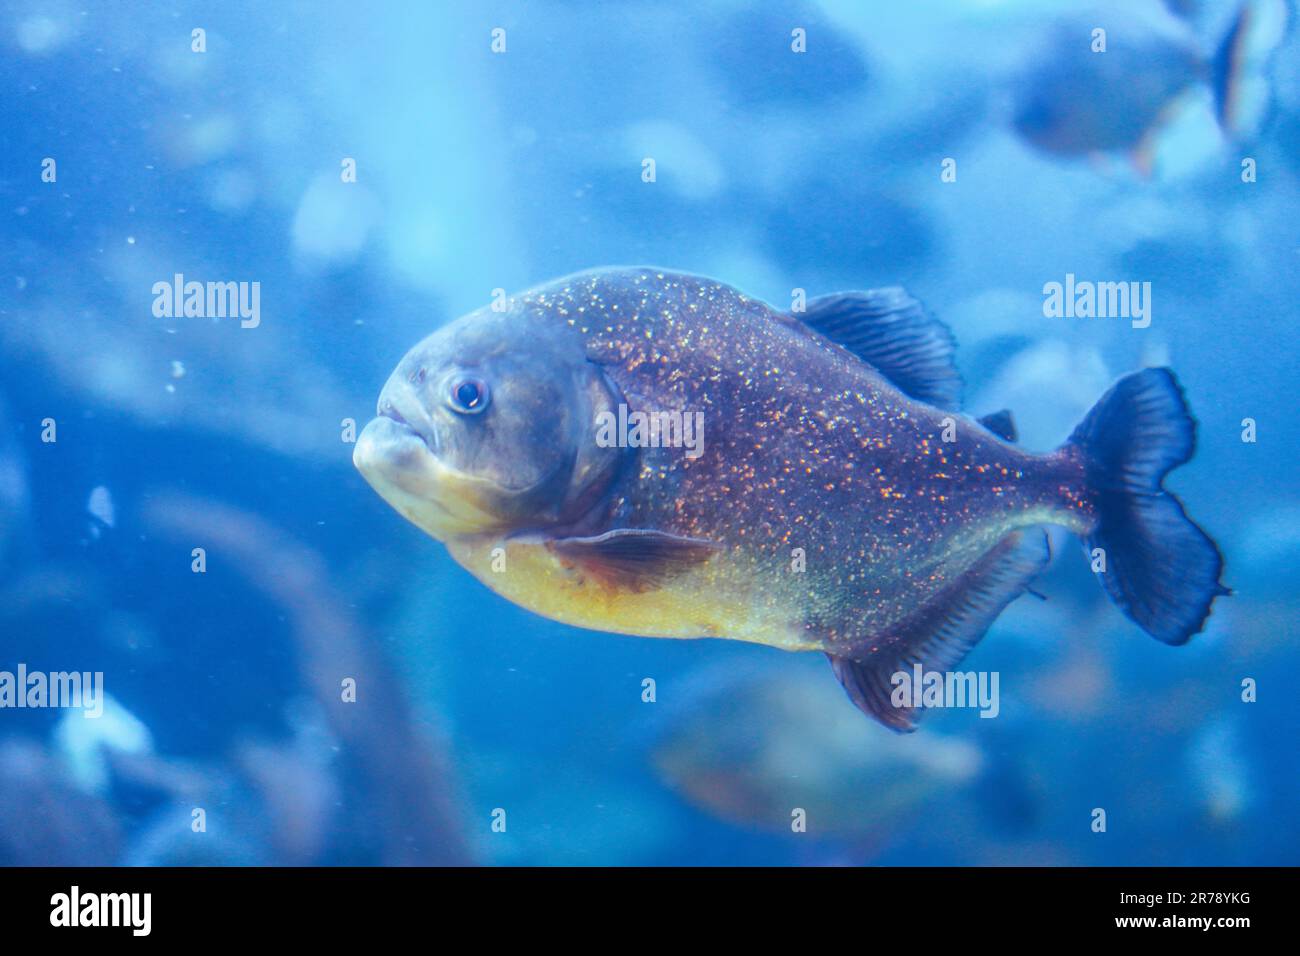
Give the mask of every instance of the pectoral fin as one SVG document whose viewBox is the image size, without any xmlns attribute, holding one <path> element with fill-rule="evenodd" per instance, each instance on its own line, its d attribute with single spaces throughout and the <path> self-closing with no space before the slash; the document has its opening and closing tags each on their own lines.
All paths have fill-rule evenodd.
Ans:
<svg viewBox="0 0 1300 956">
<path fill-rule="evenodd" d="M 829 656 L 835 673 L 856 707 L 892 729 L 903 732 L 913 731 L 920 714 L 909 704 L 894 706 L 892 675 L 901 672 L 910 674 L 918 663 L 924 672 L 952 670 L 976 644 L 1003 609 L 1024 591 L 1051 558 L 1046 532 L 1035 529 L 1007 535 L 965 574 L 918 611 L 884 635 L 877 635 L 858 653 L 847 657 Z"/>
<path fill-rule="evenodd" d="M 674 576 L 706 562 L 721 550 L 721 546 L 713 542 L 644 529 L 619 529 L 598 536 L 547 540 L 546 546 L 563 564 L 610 587 L 638 592 L 657 589 Z"/>
</svg>

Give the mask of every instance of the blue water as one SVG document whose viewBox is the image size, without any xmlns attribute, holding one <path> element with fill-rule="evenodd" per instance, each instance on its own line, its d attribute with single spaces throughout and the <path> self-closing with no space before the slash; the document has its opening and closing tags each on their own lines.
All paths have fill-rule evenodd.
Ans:
<svg viewBox="0 0 1300 956">
<path fill-rule="evenodd" d="M 1026 66 L 1054 55 L 1042 3 L 793 4 L 375 3 L 78 4 L 11 0 L 0 16 L 0 670 L 100 671 L 109 700 L 97 721 L 67 709 L 0 709 L 0 863 L 975 864 L 1294 864 L 1300 861 L 1296 620 L 1300 534 L 1294 427 L 1300 197 L 1300 56 L 1293 30 L 1256 70 L 1268 104 L 1256 128 L 1228 138 L 1215 125 L 1208 86 L 1192 81 L 1146 168 L 1125 151 L 1064 157 L 1028 145 L 1009 122 Z M 953 711 L 930 719 L 901 754 L 847 702 L 822 658 L 721 641 L 671 642 L 584 632 L 541 619 L 487 591 L 376 496 L 352 467 L 346 420 L 363 425 L 390 370 L 416 340 L 493 297 L 583 268 L 638 262 L 709 274 L 787 309 L 793 296 L 901 283 L 955 329 L 970 412 L 1015 409 L 1027 447 L 1053 448 L 1118 374 L 1149 363 L 1175 368 L 1199 423 L 1197 456 L 1168 482 L 1223 550 L 1232 597 L 1218 601 L 1207 630 L 1181 649 L 1153 642 L 1106 601 L 1072 539 L 1057 536 L 1054 567 L 1002 616 L 963 667 L 1001 674 L 1000 717 Z M 1151 321 L 1044 317 L 1043 285 L 1066 278 L 1151 283 Z M 259 283 L 258 321 L 156 316 L 154 285 L 187 280 Z M 1177 26 L 1209 55 L 1225 23 L 1193 2 Z M 787 720 L 764 687 L 799 678 L 811 703 Z M 971 758 L 949 777 L 907 763 L 943 745 Z M 1085 29 L 1110 23 L 1117 5 L 1062 5 Z M 805 833 L 791 830 L 791 811 L 816 804 Z M 850 726 L 850 746 L 830 747 L 831 728 Z M 795 27 L 806 30 L 807 53 L 790 50 Z"/>
</svg>

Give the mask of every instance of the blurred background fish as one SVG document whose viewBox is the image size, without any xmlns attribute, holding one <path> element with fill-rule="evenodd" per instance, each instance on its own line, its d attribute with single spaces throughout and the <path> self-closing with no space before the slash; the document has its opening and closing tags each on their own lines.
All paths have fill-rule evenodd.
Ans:
<svg viewBox="0 0 1300 956">
<path fill-rule="evenodd" d="M 653 761 L 663 780 L 693 804 L 733 824 L 770 832 L 791 832 L 792 812 L 804 810 L 809 832 L 822 839 L 847 838 L 872 846 L 903 832 L 937 795 L 951 796 L 969 786 L 986 767 L 982 750 L 970 742 L 924 731 L 912 738 L 881 734 L 866 725 L 833 685 L 828 688 L 812 671 L 799 667 L 790 675 L 751 667 L 750 672 L 695 675 L 688 702 L 680 707 L 654 751 Z"/>
<path fill-rule="evenodd" d="M 1286 33 L 1289 11 L 1284 0 L 1243 0 L 1226 26 L 1195 4 L 1141 2 L 1080 8 L 1061 18 L 1036 45 L 1036 52 L 1016 81 L 1014 128 L 1030 145 L 1065 157 L 1124 152 L 1141 171 L 1151 172 L 1160 138 L 1178 124 L 1186 106 L 1210 114 L 1225 139 L 1240 141 L 1256 134 L 1271 104 L 1269 62 Z M 1206 40 L 1205 32 L 1218 29 L 1217 40 Z M 1232 4 L 1213 5 L 1218 13 Z"/>
</svg>

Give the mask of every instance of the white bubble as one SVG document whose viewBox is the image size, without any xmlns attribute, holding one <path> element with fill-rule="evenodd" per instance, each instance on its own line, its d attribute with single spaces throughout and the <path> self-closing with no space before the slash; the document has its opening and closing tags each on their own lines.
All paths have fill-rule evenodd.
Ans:
<svg viewBox="0 0 1300 956">
<path fill-rule="evenodd" d="M 97 719 L 86 720 L 80 710 L 70 709 L 63 714 L 54 730 L 54 742 L 57 752 L 76 780 L 83 786 L 93 791 L 103 790 L 110 781 L 108 753 L 147 754 L 153 752 L 153 738 L 146 725 L 109 694 L 104 694 L 102 715 Z"/>
<path fill-rule="evenodd" d="M 65 42 L 68 37 L 68 31 L 65 26 L 50 16 L 40 15 L 33 15 L 21 21 L 18 25 L 16 33 L 17 42 L 24 52 L 32 54 L 42 54 L 52 52 Z"/>
<path fill-rule="evenodd" d="M 711 148 L 684 126 L 667 121 L 649 120 L 636 123 L 626 128 L 623 135 L 625 155 L 619 160 L 639 164 L 646 157 L 655 158 L 658 181 L 687 199 L 700 200 L 716 195 L 725 185 L 725 171 Z"/>
<path fill-rule="evenodd" d="M 291 229 L 292 240 L 296 252 L 305 258 L 336 265 L 351 261 L 359 254 L 378 219 L 377 204 L 369 192 L 357 184 L 342 185 L 336 175 L 322 175 L 314 180 L 300 200 Z"/>
<path fill-rule="evenodd" d="M 110 492 L 106 487 L 101 485 L 94 488 L 91 493 L 87 505 L 88 512 L 109 528 L 115 527 L 115 509 Z"/>
</svg>

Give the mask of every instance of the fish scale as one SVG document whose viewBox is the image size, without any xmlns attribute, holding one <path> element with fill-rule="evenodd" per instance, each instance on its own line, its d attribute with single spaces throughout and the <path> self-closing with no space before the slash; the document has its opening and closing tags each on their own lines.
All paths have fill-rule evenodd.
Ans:
<svg viewBox="0 0 1300 956">
<path fill-rule="evenodd" d="M 911 401 L 860 360 L 720 282 L 639 269 L 621 274 L 600 273 L 537 295 L 524 295 L 520 306 L 540 322 L 582 308 L 586 324 L 574 323 L 586 351 L 626 393 L 677 410 L 704 409 L 715 436 L 701 460 L 690 461 L 674 448 L 642 448 L 640 468 L 626 470 L 600 526 L 607 528 L 647 528 L 734 545 L 729 557 L 707 582 L 733 578 L 735 590 L 781 589 L 795 607 L 781 607 L 806 642 L 828 651 L 869 641 L 874 629 L 893 624 L 966 568 L 1009 531 L 1054 517 L 1082 533 L 1092 520 L 1084 501 L 1055 515 L 1059 486 L 1083 475 L 1075 462 L 1031 456 L 1006 445 L 970 419 Z M 644 315 L 659 316 L 675 308 L 676 316 L 656 323 L 650 339 L 636 334 Z M 790 570 L 792 547 L 809 555 L 805 578 Z M 951 416 L 960 422 L 957 441 L 942 442 L 943 421 Z"/>
</svg>

